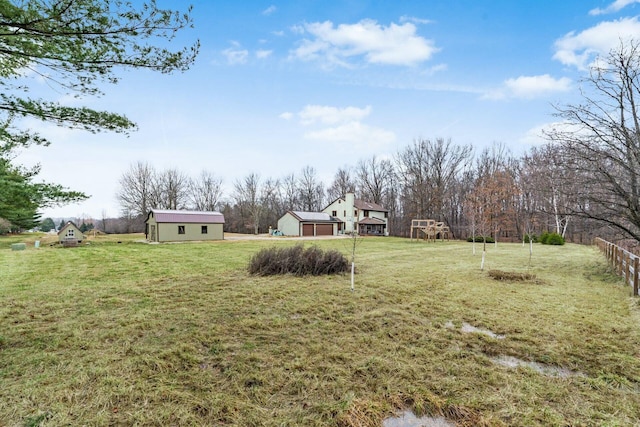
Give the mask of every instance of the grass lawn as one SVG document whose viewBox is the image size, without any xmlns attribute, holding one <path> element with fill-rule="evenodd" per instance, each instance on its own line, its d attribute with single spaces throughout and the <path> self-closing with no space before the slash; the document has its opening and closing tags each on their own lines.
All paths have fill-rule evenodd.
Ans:
<svg viewBox="0 0 640 427">
<path fill-rule="evenodd" d="M 608 274 L 603 256 L 593 247 L 570 245 L 559 247 L 535 245 L 530 267 L 528 249 L 516 244 L 489 245 L 484 272 L 480 271 L 480 252 L 473 256 L 470 242 L 418 242 L 395 238 L 367 238 L 357 244 L 355 292 L 351 292 L 349 275 L 325 277 L 252 277 L 245 268 L 252 254 L 264 247 L 295 244 L 291 239 L 151 245 L 136 242 L 141 236 L 98 236 L 78 248 L 49 247 L 50 236 L 27 235 L 0 239 L 0 426 L 117 425 L 359 426 L 382 426 L 382 420 L 407 407 L 419 414 L 442 415 L 458 425 L 538 426 L 627 426 L 640 424 L 640 306 L 620 280 Z M 349 253 L 349 240 L 320 240 L 316 245 Z M 505 274 L 527 280 L 494 280 L 486 270 L 530 274 Z M 10 243 L 27 241 L 26 251 L 10 251 Z M 499 360 L 538 363 L 510 367 Z M 499 335 L 473 332 L 473 326 Z M 35 239 L 43 240 L 40 249 L 33 248 Z"/>
</svg>

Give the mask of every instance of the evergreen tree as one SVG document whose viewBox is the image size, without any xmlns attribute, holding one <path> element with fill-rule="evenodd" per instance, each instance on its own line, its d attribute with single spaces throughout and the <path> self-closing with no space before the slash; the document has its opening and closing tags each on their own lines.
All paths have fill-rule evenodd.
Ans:
<svg viewBox="0 0 640 427">
<path fill-rule="evenodd" d="M 39 169 L 25 170 L 10 164 L 13 150 L 34 145 L 48 145 L 51 141 L 29 128 L 24 127 L 24 118 L 33 118 L 67 128 L 80 129 L 95 133 L 105 131 L 125 133 L 135 130 L 136 124 L 121 114 L 96 110 L 86 107 L 65 105 L 55 100 L 42 99 L 33 95 L 34 89 L 43 86 L 36 81 L 43 79 L 53 88 L 57 100 L 64 94 L 76 97 L 100 96 L 105 83 L 118 83 L 119 77 L 115 72 L 121 69 L 148 69 L 165 73 L 186 70 L 193 62 L 199 48 L 199 42 L 176 51 L 162 47 L 166 41 L 173 39 L 177 31 L 192 25 L 189 13 L 159 9 L 154 0 L 144 3 L 133 3 L 122 0 L 70 0 L 66 1 L 44 0 L 0 0 L 0 167 L 0 216 L 20 228 L 28 228 L 38 222 L 37 210 L 49 204 L 63 204 L 86 199 L 88 195 L 67 190 L 55 184 L 36 184 L 32 182 Z"/>
</svg>

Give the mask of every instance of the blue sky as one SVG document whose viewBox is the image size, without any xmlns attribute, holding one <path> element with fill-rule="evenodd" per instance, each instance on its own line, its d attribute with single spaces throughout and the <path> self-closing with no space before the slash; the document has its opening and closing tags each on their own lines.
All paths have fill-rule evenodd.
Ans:
<svg viewBox="0 0 640 427">
<path fill-rule="evenodd" d="M 120 210 L 115 197 L 119 178 L 133 162 L 146 161 L 157 169 L 175 168 L 195 177 L 204 169 L 223 179 L 229 197 L 234 181 L 252 172 L 277 179 L 312 165 L 328 186 L 337 168 L 374 156 L 389 158 L 418 138 L 448 138 L 457 144 L 471 144 L 479 151 L 497 141 L 506 145 L 517 155 L 541 141 L 540 130 L 555 121 L 553 104 L 577 103 L 580 80 L 597 54 L 605 54 L 622 39 L 640 38 L 640 0 L 558 0 L 517 1 L 513 0 L 349 1 L 193 1 L 195 28 L 184 31 L 175 43 L 201 42 L 201 53 L 192 69 L 182 74 L 162 75 L 144 71 L 126 71 L 119 85 L 106 87 L 106 96 L 81 100 L 90 107 L 124 113 L 139 124 L 139 131 L 127 137 L 114 134 L 93 135 L 32 122 L 27 124 L 53 139 L 51 147 L 27 149 L 17 159 L 26 165 L 42 164 L 41 178 L 93 195 L 90 201 L 43 211 L 45 216 L 84 217 L 118 216 Z M 158 1 L 161 7 L 175 8 L 178 2 Z M 66 97 L 61 102 L 79 102 Z"/>
</svg>

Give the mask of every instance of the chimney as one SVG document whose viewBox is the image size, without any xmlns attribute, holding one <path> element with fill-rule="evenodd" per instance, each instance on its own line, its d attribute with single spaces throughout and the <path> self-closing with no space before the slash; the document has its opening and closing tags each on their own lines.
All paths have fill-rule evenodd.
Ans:
<svg viewBox="0 0 640 427">
<path fill-rule="evenodd" d="M 356 229 L 355 222 L 356 224 L 358 218 L 354 217 L 355 203 L 355 193 L 346 193 L 345 198 L 346 221 L 345 232 L 350 233 L 354 232 Z"/>
</svg>

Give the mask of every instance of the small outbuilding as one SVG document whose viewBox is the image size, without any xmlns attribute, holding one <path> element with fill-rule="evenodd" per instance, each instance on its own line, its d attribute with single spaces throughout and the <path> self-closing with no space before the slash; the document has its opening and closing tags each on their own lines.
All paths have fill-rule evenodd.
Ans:
<svg viewBox="0 0 640 427">
<path fill-rule="evenodd" d="M 200 241 L 207 240 L 224 240 L 224 235 L 223 227 L 225 222 L 223 214 L 218 212 L 193 211 L 181 210 L 164 210 L 152 209 L 148 214 L 146 221 L 145 233 L 146 239 L 152 242 Z"/>
<path fill-rule="evenodd" d="M 84 240 L 85 236 L 76 225 L 73 221 L 67 221 L 65 225 L 58 231 L 58 239 L 60 243 L 66 246 L 75 246 L 79 244 Z"/>
<path fill-rule="evenodd" d="M 278 229 L 284 236 L 328 236 L 337 235 L 338 229 L 341 221 L 324 212 L 315 212 L 287 211 L 278 221 Z"/>
</svg>

